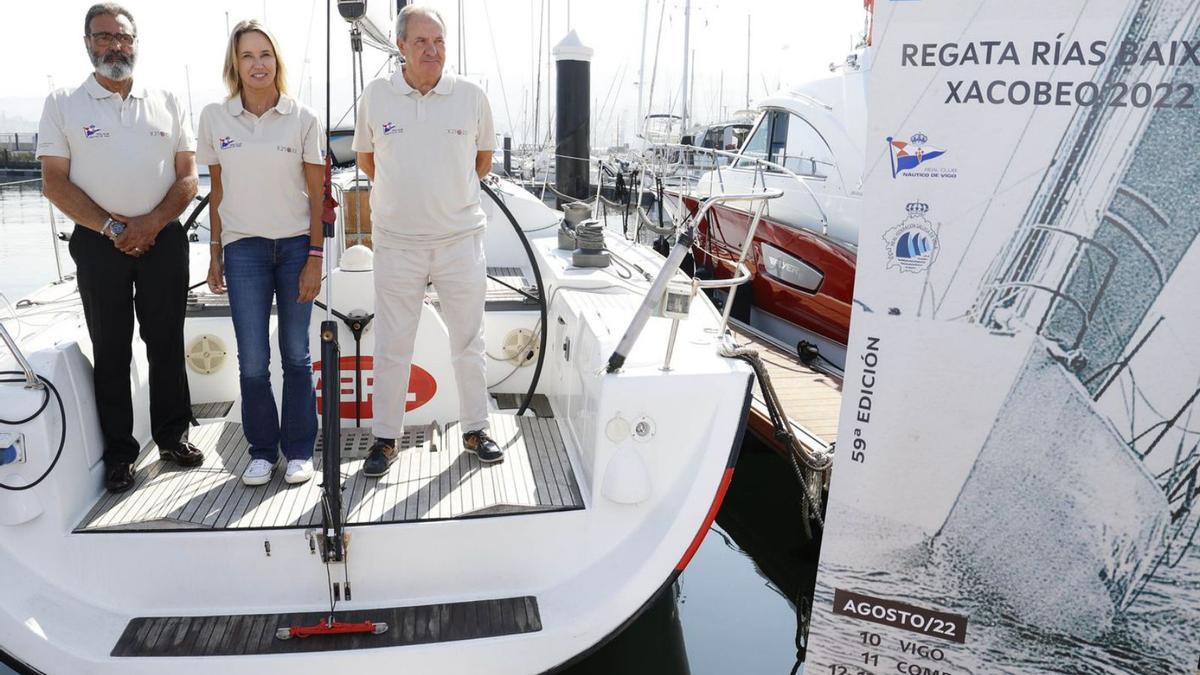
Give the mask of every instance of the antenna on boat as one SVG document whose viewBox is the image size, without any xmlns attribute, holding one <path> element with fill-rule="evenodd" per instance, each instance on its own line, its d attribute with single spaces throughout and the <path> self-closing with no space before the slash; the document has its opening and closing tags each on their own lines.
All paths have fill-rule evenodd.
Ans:
<svg viewBox="0 0 1200 675">
<path fill-rule="evenodd" d="M 335 209 L 338 204 L 332 195 L 331 110 L 331 57 L 332 13 L 331 0 L 327 0 L 325 172 L 322 221 L 325 244 L 325 316 L 320 328 L 321 350 L 321 397 L 322 478 L 321 491 L 322 529 L 320 534 L 309 539 L 314 549 L 319 545 L 328 576 L 330 607 L 326 618 L 311 626 L 296 625 L 277 627 L 275 633 L 277 639 L 306 638 L 311 636 L 366 633 L 381 634 L 388 631 L 387 623 L 368 621 L 345 623 L 337 621 L 334 616 L 340 593 L 330 574 L 330 565 L 341 562 L 345 571 L 345 540 L 342 508 L 340 452 L 340 365 L 337 323 L 333 320 L 332 299 L 333 268 L 331 251 L 335 238 Z M 339 12 L 345 17 L 348 11 L 365 13 L 365 2 L 338 1 Z M 351 599 L 348 574 L 345 578 L 345 598 Z"/>
<path fill-rule="evenodd" d="M 333 244 L 335 239 L 334 212 L 335 202 L 332 195 L 331 166 L 332 159 L 330 119 L 331 83 L 331 19 L 327 16 L 326 139 L 326 163 L 324 209 L 322 216 L 323 232 L 326 245 L 325 265 L 326 285 L 325 316 L 320 328 L 321 348 L 323 484 L 323 528 L 326 540 L 325 561 L 330 562 L 343 562 L 342 517 L 340 461 L 340 358 L 338 340 L 338 327 L 332 315 Z M 365 2 L 349 2 L 339 0 L 338 9 L 344 18 L 348 11 L 365 12 Z"/>
</svg>

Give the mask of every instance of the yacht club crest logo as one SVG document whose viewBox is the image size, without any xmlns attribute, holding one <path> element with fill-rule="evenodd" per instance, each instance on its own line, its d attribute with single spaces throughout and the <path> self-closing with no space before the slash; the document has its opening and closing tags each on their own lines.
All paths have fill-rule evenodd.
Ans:
<svg viewBox="0 0 1200 675">
<path fill-rule="evenodd" d="M 390 122 L 386 122 L 382 124 L 382 129 L 383 135 L 390 135 L 403 132 L 403 128 L 397 127 L 394 123 Z"/>
<path fill-rule="evenodd" d="M 886 138 L 890 155 L 893 180 L 901 176 L 927 178 L 957 178 L 957 169 L 943 166 L 941 162 L 930 165 L 925 164 L 946 155 L 947 149 L 928 145 L 928 136 L 920 131 L 910 136 L 907 142 L 890 136 Z"/>
<path fill-rule="evenodd" d="M 918 273 L 929 269 L 936 259 L 939 246 L 937 231 L 927 217 L 930 205 L 916 200 L 906 205 L 907 216 L 902 223 L 888 230 L 883 236 L 887 249 L 888 260 L 887 269 L 898 267 L 901 272 Z"/>
<path fill-rule="evenodd" d="M 220 150 L 225 150 L 239 147 L 243 144 L 232 137 L 227 136 L 219 138 Z"/>
<path fill-rule="evenodd" d="M 90 124 L 83 127 L 83 131 L 85 135 L 85 139 L 100 138 L 110 137 L 110 134 L 93 124 Z"/>
</svg>

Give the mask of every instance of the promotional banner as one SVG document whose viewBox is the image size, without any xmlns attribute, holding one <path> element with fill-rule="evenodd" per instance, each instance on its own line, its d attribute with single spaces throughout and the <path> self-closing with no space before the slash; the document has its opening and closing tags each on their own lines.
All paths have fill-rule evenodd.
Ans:
<svg viewBox="0 0 1200 675">
<path fill-rule="evenodd" d="M 1200 0 L 878 0 L 868 55 L 867 214 L 860 231 L 854 310 L 843 406 L 805 670 L 807 675 L 1014 673 L 1196 673 L 1200 651 L 1200 181 Z"/>
</svg>

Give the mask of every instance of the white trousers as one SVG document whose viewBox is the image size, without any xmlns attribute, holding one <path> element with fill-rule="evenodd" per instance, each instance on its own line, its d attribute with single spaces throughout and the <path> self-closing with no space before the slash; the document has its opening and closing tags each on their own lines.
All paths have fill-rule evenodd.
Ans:
<svg viewBox="0 0 1200 675">
<path fill-rule="evenodd" d="M 427 284 L 432 282 L 439 296 L 440 312 L 448 328 L 451 359 L 459 394 L 460 428 L 465 432 L 488 428 L 487 382 L 483 324 L 486 289 L 486 267 L 483 233 L 474 235 L 433 249 L 378 248 L 374 258 L 375 313 L 374 396 L 374 433 L 376 437 L 399 438 L 402 434 L 414 345 Z"/>
</svg>

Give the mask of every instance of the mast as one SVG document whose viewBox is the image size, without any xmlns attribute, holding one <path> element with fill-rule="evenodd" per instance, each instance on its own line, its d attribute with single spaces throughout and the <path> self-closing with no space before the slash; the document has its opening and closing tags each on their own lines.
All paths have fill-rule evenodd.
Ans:
<svg viewBox="0 0 1200 675">
<path fill-rule="evenodd" d="M 658 25 L 656 41 L 656 48 L 652 72 L 649 94 L 647 102 L 647 114 L 649 114 L 649 110 L 653 105 L 653 98 L 656 80 L 658 59 L 660 51 L 662 38 L 663 21 L 665 13 L 666 1 L 664 0 L 660 7 L 660 15 Z M 644 116 L 643 119 L 638 121 L 640 129 L 644 122 Z"/>
<path fill-rule="evenodd" d="M 745 102 L 744 109 L 750 109 L 750 75 L 751 23 L 750 15 L 748 13 L 746 22 L 747 28 L 747 39 L 745 89 Z"/>
<path fill-rule="evenodd" d="M 687 129 L 689 122 L 689 104 L 688 97 L 690 48 L 689 44 L 690 38 L 690 16 L 691 0 L 685 0 L 684 19 L 684 41 L 682 89 L 682 103 L 681 107 L 682 121 L 682 128 Z"/>
<path fill-rule="evenodd" d="M 648 23 L 649 0 L 644 1 L 643 27 L 640 56 L 640 62 L 638 74 L 638 93 L 637 104 L 636 123 L 640 125 L 643 118 L 643 100 L 644 78 L 645 54 L 645 49 L 647 37 Z"/>
<path fill-rule="evenodd" d="M 719 94 L 717 104 L 717 117 L 723 121 L 727 116 L 723 105 L 724 87 L 724 71 L 722 70 L 720 74 L 719 85 Z"/>
<path fill-rule="evenodd" d="M 195 128 L 195 124 L 193 116 L 192 91 L 190 85 L 190 73 L 189 66 L 185 63 L 185 78 L 188 95 L 188 109 L 189 123 L 194 130 Z"/>
<path fill-rule="evenodd" d="M 532 143 L 534 147 L 540 147 L 540 135 L 539 137 L 540 123 L 541 87 L 541 49 L 542 45 L 541 41 L 544 35 L 543 27 L 545 16 L 545 11 L 544 6 L 539 3 L 539 10 L 541 14 L 539 21 L 538 34 L 538 45 L 535 58 L 536 64 L 534 101 L 533 102 L 534 114 Z"/>
<path fill-rule="evenodd" d="M 688 99 L 695 101 L 695 92 L 694 88 L 695 82 L 695 50 L 693 49 L 691 53 L 691 60 L 692 64 L 691 73 L 691 79 L 689 85 L 689 94 Z M 686 99 L 685 101 L 685 108 L 686 106 Z M 686 120 L 686 114 L 685 116 L 685 122 Z"/>
<path fill-rule="evenodd" d="M 466 57 L 465 34 L 465 27 L 463 21 L 463 0 L 458 0 L 457 5 L 458 14 L 457 29 L 458 53 L 458 65 L 459 75 L 466 75 Z"/>
</svg>

